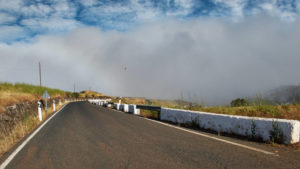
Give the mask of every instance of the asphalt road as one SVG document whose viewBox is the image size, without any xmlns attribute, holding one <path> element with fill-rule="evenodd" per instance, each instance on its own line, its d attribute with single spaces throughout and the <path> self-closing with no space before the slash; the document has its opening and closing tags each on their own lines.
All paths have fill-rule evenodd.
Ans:
<svg viewBox="0 0 300 169">
<path fill-rule="evenodd" d="M 98 169 L 103 168 L 107 169 L 112 168 L 120 169 L 139 168 L 173 169 L 182 168 L 203 168 L 207 169 L 212 168 L 236 168 L 240 169 L 253 168 L 300 168 L 300 158 L 299 153 L 280 148 L 275 148 L 264 144 L 252 143 L 229 138 L 229 140 L 263 149 L 272 152 L 279 150 L 279 156 L 265 154 L 197 135 L 157 123 L 135 116 L 119 112 L 90 104 L 86 102 L 80 102 L 69 104 L 45 125 L 15 157 L 8 165 L 7 168 L 24 169 L 68 168 L 73 169 Z"/>
</svg>

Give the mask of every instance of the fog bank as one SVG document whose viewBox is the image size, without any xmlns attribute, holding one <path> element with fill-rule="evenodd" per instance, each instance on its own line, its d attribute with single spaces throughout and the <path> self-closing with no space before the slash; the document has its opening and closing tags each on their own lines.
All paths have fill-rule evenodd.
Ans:
<svg viewBox="0 0 300 169">
<path fill-rule="evenodd" d="M 75 82 L 77 90 L 90 89 L 116 96 L 137 96 L 164 99 L 180 99 L 182 94 L 185 100 L 200 102 L 210 105 L 217 104 L 228 104 L 232 99 L 251 95 L 284 85 L 300 85 L 300 50 L 299 46 L 300 32 L 299 16 L 292 22 L 286 22 L 274 17 L 263 15 L 246 18 L 240 22 L 235 22 L 218 19 L 208 19 L 181 21 L 167 20 L 145 24 L 135 29 L 123 32 L 109 31 L 102 31 L 98 28 L 88 27 L 77 29 L 63 35 L 50 35 L 38 36 L 29 42 L 16 42 L 12 44 L 0 44 L 0 81 L 39 83 L 38 68 L 38 61 L 41 61 L 43 70 L 43 84 L 49 86 L 72 91 Z"/>
</svg>

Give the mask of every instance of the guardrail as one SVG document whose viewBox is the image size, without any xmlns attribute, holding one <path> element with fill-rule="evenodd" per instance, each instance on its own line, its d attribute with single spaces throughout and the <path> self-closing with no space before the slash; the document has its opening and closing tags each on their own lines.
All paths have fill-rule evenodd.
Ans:
<svg viewBox="0 0 300 169">
<path fill-rule="evenodd" d="M 143 105 L 136 105 L 136 108 L 141 109 L 155 111 L 159 111 L 160 113 L 161 109 L 161 106 L 157 106 Z"/>
<path fill-rule="evenodd" d="M 139 109 L 145 110 L 156 111 L 158 114 L 157 118 L 158 118 L 159 121 L 161 116 L 161 111 L 162 107 L 161 106 L 157 106 L 145 105 L 136 105 L 136 108 Z"/>
</svg>

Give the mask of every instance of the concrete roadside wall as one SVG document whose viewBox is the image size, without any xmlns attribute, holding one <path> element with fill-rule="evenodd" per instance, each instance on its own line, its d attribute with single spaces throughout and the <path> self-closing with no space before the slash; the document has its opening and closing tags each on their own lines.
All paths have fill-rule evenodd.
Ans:
<svg viewBox="0 0 300 169">
<path fill-rule="evenodd" d="M 136 115 L 140 115 L 140 109 L 138 109 L 137 110 L 136 105 L 131 104 L 130 106 L 129 104 L 129 112 L 135 114 Z"/>
<path fill-rule="evenodd" d="M 197 125 L 201 128 L 212 130 L 217 132 L 221 132 L 249 137 L 251 137 L 254 133 L 255 137 L 261 138 L 265 141 L 270 140 L 271 132 L 274 131 L 274 125 L 278 125 L 278 129 L 277 132 L 281 132 L 283 135 L 283 140 L 285 144 L 291 144 L 299 142 L 300 132 L 300 122 L 296 120 L 275 119 L 271 118 L 264 118 L 240 116 L 219 114 L 203 112 L 192 111 L 176 109 L 162 108 L 161 111 L 161 120 L 165 121 L 169 121 L 175 123 L 183 123 L 187 124 L 192 123 Z"/>
<path fill-rule="evenodd" d="M 119 110 L 120 104 L 116 103 L 114 103 L 114 109 Z"/>
<path fill-rule="evenodd" d="M 119 109 L 117 110 L 121 111 L 124 111 L 124 104 L 119 104 Z"/>
<path fill-rule="evenodd" d="M 129 112 L 129 105 L 128 104 L 124 104 L 124 108 L 123 111 L 125 112 Z"/>
<path fill-rule="evenodd" d="M 89 103 L 100 104 L 101 102 L 106 103 L 112 100 L 110 99 L 89 99 L 88 101 Z"/>
<path fill-rule="evenodd" d="M 15 127 L 21 123 L 23 123 L 25 119 L 31 116 L 33 117 L 38 116 L 38 103 L 39 99 L 34 101 L 26 102 L 22 102 L 6 107 L 4 112 L 0 114 L 0 135 L 5 136 L 9 135 Z M 61 102 L 65 102 L 69 99 L 71 98 L 52 98 L 47 100 L 47 105 L 48 109 L 52 110 L 52 105 L 54 100 L 56 104 L 57 106 L 61 100 Z M 44 106 L 42 106 L 42 112 L 44 115 L 45 111 L 45 107 L 44 107 L 46 103 L 44 99 Z"/>
</svg>

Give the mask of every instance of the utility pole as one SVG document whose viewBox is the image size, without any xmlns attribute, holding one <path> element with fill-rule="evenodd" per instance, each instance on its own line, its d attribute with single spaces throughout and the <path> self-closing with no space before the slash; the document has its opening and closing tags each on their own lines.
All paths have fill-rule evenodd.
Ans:
<svg viewBox="0 0 300 169">
<path fill-rule="evenodd" d="M 76 90 L 75 86 L 76 88 L 75 84 L 74 82 L 74 87 L 73 85 L 74 89 L 73 93 L 75 93 L 75 88 Z"/>
<path fill-rule="evenodd" d="M 39 71 L 40 83 L 40 87 L 42 87 L 42 83 L 41 74 L 41 65 L 39 61 Z"/>
</svg>

